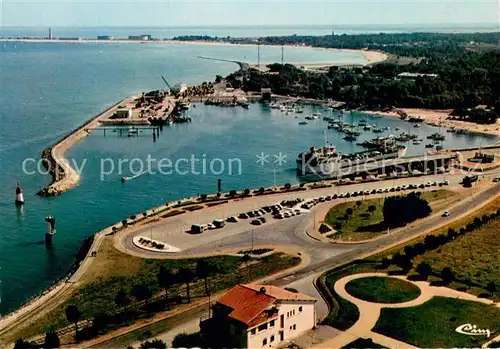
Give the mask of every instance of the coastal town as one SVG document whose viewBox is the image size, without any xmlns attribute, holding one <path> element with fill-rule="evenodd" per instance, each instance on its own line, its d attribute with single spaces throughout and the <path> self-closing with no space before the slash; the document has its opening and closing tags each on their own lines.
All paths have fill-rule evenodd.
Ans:
<svg viewBox="0 0 500 349">
<path fill-rule="evenodd" d="M 6 150 L 36 156 L 43 180 L 17 173 L 5 213 L 6 249 L 26 256 L 32 251 L 32 268 L 47 268 L 42 279 L 24 277 L 25 267 L 12 269 L 16 256 L 5 257 L 6 268 L 20 274 L 0 279 L 2 286 L 18 292 L 25 286 L 34 290 L 0 316 L 0 348 L 33 348 L 417 348 L 464 347 L 497 348 L 500 343 L 500 241 L 497 236 L 500 216 L 500 65 L 499 32 L 423 32 L 338 34 L 334 29 L 322 35 L 258 35 L 254 36 L 198 35 L 162 36 L 137 29 L 126 36 L 113 35 L 113 29 L 101 28 L 97 34 L 58 35 L 62 28 L 53 26 L 41 35 L 3 35 L 7 64 L 15 64 L 25 49 L 52 57 L 73 54 L 74 65 L 90 51 L 91 62 L 107 67 L 103 51 L 116 49 L 113 55 L 125 57 L 125 51 L 148 47 L 168 69 L 151 68 L 151 88 L 125 95 L 88 109 L 45 138 L 29 138 L 25 145 L 12 142 Z M 103 163 L 135 156 L 139 159 L 152 155 L 182 159 L 188 170 L 161 176 L 146 169 L 103 175 Z M 194 175 L 196 154 L 234 156 L 244 164 L 238 176 L 221 171 Z M 232 72 L 189 84 L 177 79 L 188 74 L 191 62 L 235 67 Z M 287 52 L 298 47 L 312 57 L 317 49 L 340 55 L 334 62 L 295 59 Z M 170 45 L 189 45 L 189 62 L 184 65 L 167 55 Z M 256 57 L 231 58 L 216 53 L 218 48 L 252 50 Z M 268 62 L 261 49 L 271 47 L 282 61 Z M 13 108 L 10 113 L 19 117 L 9 127 L 28 128 Z M 44 119 L 56 129 L 56 116 L 50 109 Z M 149 68 L 148 54 L 141 51 L 140 65 Z M 33 235 L 23 236 L 25 226 L 35 226 Z M 76 159 L 92 162 L 88 168 L 78 167 Z M 199 47 L 214 47 L 212 57 Z M 71 253 L 72 266 L 60 257 Z M 38 110 L 47 100 L 36 97 Z M 76 103 L 66 108 L 83 108 Z"/>
</svg>

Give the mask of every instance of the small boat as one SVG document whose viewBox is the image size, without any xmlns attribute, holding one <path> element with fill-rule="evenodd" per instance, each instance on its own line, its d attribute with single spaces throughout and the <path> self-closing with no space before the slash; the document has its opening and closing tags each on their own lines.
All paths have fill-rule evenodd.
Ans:
<svg viewBox="0 0 500 349">
<path fill-rule="evenodd" d="M 307 122 L 303 121 L 298 123 L 300 125 L 307 125 Z"/>
<path fill-rule="evenodd" d="M 357 140 L 357 137 L 353 135 L 348 135 L 343 138 L 343 139 L 347 141 L 352 142 Z"/>
<path fill-rule="evenodd" d="M 295 112 L 301 114 L 304 112 L 302 109 L 296 109 Z"/>
<path fill-rule="evenodd" d="M 439 151 L 443 150 L 443 146 L 441 145 L 437 145 L 436 148 L 437 151 Z"/>
<path fill-rule="evenodd" d="M 454 133 L 458 131 L 454 128 L 449 128 L 451 129 L 447 129 L 446 132 L 450 133 Z"/>
<path fill-rule="evenodd" d="M 422 143 L 422 141 L 420 140 L 414 140 L 413 143 L 414 145 L 418 145 Z"/>
<path fill-rule="evenodd" d="M 399 131 L 400 129 L 401 128 L 397 127 L 396 126 L 395 131 Z"/>
<path fill-rule="evenodd" d="M 420 124 L 416 124 L 415 123 L 414 128 L 419 128 L 420 126 Z"/>
<path fill-rule="evenodd" d="M 369 125 L 367 125 L 363 127 L 364 132 L 365 131 L 367 131 L 371 130 L 371 126 Z"/>
<path fill-rule="evenodd" d="M 121 181 L 124 182 L 128 181 L 130 178 L 131 177 L 127 177 L 125 176 L 121 178 Z"/>
<path fill-rule="evenodd" d="M 135 136 L 138 135 L 138 130 L 136 129 L 132 130 L 130 130 L 127 135 L 129 137 Z"/>
<path fill-rule="evenodd" d="M 311 115 L 318 117 L 321 116 L 321 113 L 316 112 Z"/>
<path fill-rule="evenodd" d="M 425 148 L 433 148 L 434 146 L 434 144 L 427 144 L 426 143 Z"/>
</svg>

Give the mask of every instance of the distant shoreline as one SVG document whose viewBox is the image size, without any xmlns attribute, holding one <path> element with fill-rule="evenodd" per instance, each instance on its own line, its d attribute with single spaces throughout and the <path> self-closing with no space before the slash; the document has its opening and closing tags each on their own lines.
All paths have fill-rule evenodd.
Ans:
<svg viewBox="0 0 500 349">
<path fill-rule="evenodd" d="M 257 46 L 256 44 L 244 43 L 241 44 L 237 43 L 221 42 L 197 40 L 174 40 L 170 39 L 164 40 L 140 40 L 118 39 L 109 40 L 87 39 L 51 39 L 43 38 L 39 39 L 35 38 L 0 38 L 0 42 L 8 42 L 49 43 L 90 43 L 94 44 L 99 43 L 108 44 L 112 43 L 125 44 L 182 44 L 205 45 L 238 46 Z M 284 47 L 293 48 L 301 48 L 317 50 L 327 50 L 339 52 L 351 52 L 361 54 L 367 62 L 363 65 L 369 65 L 386 61 L 389 57 L 389 55 L 383 52 L 379 51 L 356 49 L 349 49 L 327 48 L 302 45 L 290 45 L 283 45 Z M 334 66 L 357 65 L 356 63 L 342 62 L 325 63 L 307 62 L 302 63 L 291 63 L 295 65 L 324 66 Z M 281 47 L 281 45 L 262 44 L 261 47 Z M 250 64 L 254 64 L 256 62 L 249 62 Z"/>
</svg>

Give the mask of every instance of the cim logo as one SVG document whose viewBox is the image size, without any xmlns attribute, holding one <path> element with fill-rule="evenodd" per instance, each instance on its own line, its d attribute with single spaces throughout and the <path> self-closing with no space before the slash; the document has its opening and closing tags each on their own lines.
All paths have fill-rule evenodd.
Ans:
<svg viewBox="0 0 500 349">
<path fill-rule="evenodd" d="M 456 332 L 467 335 L 476 336 L 484 335 L 488 338 L 490 337 L 491 333 L 492 332 L 488 329 L 478 329 L 476 325 L 468 324 L 464 324 L 460 326 L 458 326 L 455 330 Z"/>
</svg>

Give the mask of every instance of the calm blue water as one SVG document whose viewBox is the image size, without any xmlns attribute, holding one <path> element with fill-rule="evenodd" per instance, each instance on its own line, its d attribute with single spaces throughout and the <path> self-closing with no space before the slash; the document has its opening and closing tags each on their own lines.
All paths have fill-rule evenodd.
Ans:
<svg viewBox="0 0 500 349">
<path fill-rule="evenodd" d="M 148 133 L 132 139 L 109 132 L 106 137 L 96 132 L 68 152 L 67 156 L 79 163 L 87 159 L 79 186 L 59 197 L 41 198 L 34 194 L 50 180 L 48 176 L 23 174 L 22 161 L 30 156 L 38 159 L 42 150 L 69 131 L 118 100 L 141 91 L 163 88 L 162 74 L 172 82 L 196 83 L 212 80 L 216 74 L 226 75 L 236 69 L 235 64 L 197 59 L 197 55 L 248 61 L 255 51 L 248 47 L 193 45 L 54 44 L 48 43 L 1 43 L 0 128 L 0 313 L 5 313 L 42 290 L 67 271 L 83 239 L 106 226 L 147 208 L 171 200 L 200 193 L 216 192 L 216 178 L 223 178 L 223 190 L 258 187 L 273 184 L 273 168 L 276 167 L 277 183 L 296 182 L 294 160 L 297 153 L 312 145 L 323 145 L 325 123 L 319 120 L 300 127 L 297 119 L 255 104 L 249 110 L 199 106 L 188 111 L 193 117 L 193 123 L 165 128 L 155 143 Z M 119 181 L 121 175 L 116 172 L 100 180 L 100 159 L 144 158 L 149 154 L 155 159 L 168 158 L 174 161 L 182 157 L 220 158 L 226 165 L 231 158 L 241 159 L 241 173 L 194 175 L 144 175 L 123 184 Z M 295 49 L 287 51 L 286 59 L 291 62 L 365 61 L 361 55 L 318 50 Z M 48 214 L 57 217 L 57 233 L 53 250 L 47 251 L 42 241 L 46 228 L 44 219 Z M 469 146 L 489 143 L 493 138 L 448 135 L 447 146 Z M 274 164 L 258 165 L 256 155 L 261 153 L 270 154 L 271 163 L 278 151 L 288 156 L 281 167 Z M 19 180 L 24 190 L 26 203 L 20 211 L 13 205 L 15 184 Z M 355 118 L 367 118 L 380 126 L 407 127 L 405 123 L 390 119 L 375 119 L 355 114 Z M 280 61 L 280 48 L 261 49 L 263 62 Z M 331 130 L 327 137 L 345 151 L 359 150 L 356 146 L 343 141 Z M 424 125 L 418 130 L 422 135 L 435 129 Z M 410 153 L 419 153 L 424 149 L 410 149 Z M 314 110 L 307 110 L 302 117 Z"/>
</svg>

